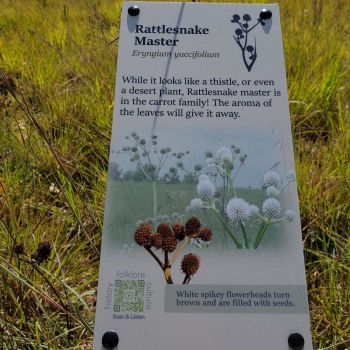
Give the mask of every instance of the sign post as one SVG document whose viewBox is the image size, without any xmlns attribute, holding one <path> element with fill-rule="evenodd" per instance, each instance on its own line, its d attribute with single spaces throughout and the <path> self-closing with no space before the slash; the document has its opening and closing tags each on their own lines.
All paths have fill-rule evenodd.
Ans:
<svg viewBox="0 0 350 350">
<path fill-rule="evenodd" d="M 93 349 L 147 350 L 162 349 L 174 350 L 190 348 L 195 350 L 212 349 L 312 349 L 300 224 L 280 23 L 278 5 L 216 4 L 196 3 L 124 2 L 122 10 L 114 115 L 101 258 Z"/>
</svg>

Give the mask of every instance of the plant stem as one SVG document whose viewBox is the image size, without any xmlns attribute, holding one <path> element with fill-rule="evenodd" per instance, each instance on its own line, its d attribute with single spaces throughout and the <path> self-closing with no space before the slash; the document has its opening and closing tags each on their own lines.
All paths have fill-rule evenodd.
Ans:
<svg viewBox="0 0 350 350">
<path fill-rule="evenodd" d="M 180 247 L 176 250 L 169 263 L 169 266 L 171 266 L 174 262 L 176 259 L 178 255 L 181 251 L 186 245 L 188 242 L 190 238 L 188 235 L 184 240 Z"/>
<path fill-rule="evenodd" d="M 167 284 L 173 284 L 173 283 L 170 272 L 171 267 L 169 266 L 164 269 L 164 274 Z"/>
<path fill-rule="evenodd" d="M 164 270 L 164 265 L 160 260 L 154 253 L 149 246 L 144 248 L 152 255 L 152 256 L 157 262 L 162 269 Z"/>
<path fill-rule="evenodd" d="M 224 221 L 219 214 L 216 209 L 213 209 L 215 213 L 231 237 L 236 245 L 237 248 L 239 249 L 243 249 L 243 247 L 234 236 Z"/>
<path fill-rule="evenodd" d="M 184 279 L 183 284 L 189 284 L 189 283 L 191 280 L 191 276 L 187 274 L 186 275 Z"/>
<path fill-rule="evenodd" d="M 228 178 L 228 180 L 230 184 L 231 189 L 233 193 L 234 197 L 237 197 L 236 192 L 234 187 L 232 178 L 231 177 L 231 173 L 228 168 L 228 167 L 227 165 L 227 169 L 226 173 Z"/>
<path fill-rule="evenodd" d="M 240 223 L 243 234 L 243 236 L 245 244 L 245 248 L 248 249 L 250 248 L 250 244 L 247 234 L 244 222 L 242 220 L 241 223 Z"/>
<path fill-rule="evenodd" d="M 154 231 L 155 233 L 158 225 L 157 214 L 157 203 L 156 186 L 156 181 L 154 180 L 152 181 L 153 195 L 154 213 Z"/>
<path fill-rule="evenodd" d="M 225 201 L 226 193 L 226 186 L 225 179 L 224 175 L 220 172 L 221 178 L 222 176 L 223 186 L 222 203 L 221 210 L 221 214 L 223 218 L 224 216 L 224 211 L 226 203 Z M 225 248 L 227 248 L 227 233 L 225 229 L 223 231 L 224 236 L 223 243 L 222 251 L 224 251 Z"/>
<path fill-rule="evenodd" d="M 271 220 L 272 219 L 268 219 L 268 220 L 263 222 L 261 225 L 260 229 L 253 246 L 253 249 L 256 249 L 259 245 L 269 224 Z"/>
</svg>

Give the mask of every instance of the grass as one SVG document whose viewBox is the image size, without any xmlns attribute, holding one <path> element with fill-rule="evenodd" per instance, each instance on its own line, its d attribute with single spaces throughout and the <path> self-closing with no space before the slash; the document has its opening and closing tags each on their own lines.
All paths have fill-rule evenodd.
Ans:
<svg viewBox="0 0 350 350">
<path fill-rule="evenodd" d="M 104 205 L 118 40 L 109 45 L 118 35 L 121 1 L 69 0 L 2 0 L 0 4 L 0 65 L 7 78 L 0 82 L 0 301 L 0 347 L 4 349 L 87 349 L 91 347 L 94 306 Z M 329 348 L 343 350 L 350 346 L 349 200 L 350 174 L 349 159 L 350 125 L 349 107 L 350 27 L 348 19 L 348 0 L 280 0 L 285 56 L 295 148 L 299 193 L 314 349 Z M 49 241 L 53 248 L 49 258 L 37 267 L 30 261 L 40 242 Z M 15 253 L 15 245 L 23 242 L 26 255 Z"/>
</svg>

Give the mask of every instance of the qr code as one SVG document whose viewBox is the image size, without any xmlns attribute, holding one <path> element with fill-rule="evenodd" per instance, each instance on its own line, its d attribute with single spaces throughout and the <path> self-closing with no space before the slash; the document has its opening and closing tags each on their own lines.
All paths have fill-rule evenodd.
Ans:
<svg viewBox="0 0 350 350">
<path fill-rule="evenodd" d="M 114 306 L 114 312 L 144 312 L 144 302 L 145 280 L 115 280 Z"/>
</svg>

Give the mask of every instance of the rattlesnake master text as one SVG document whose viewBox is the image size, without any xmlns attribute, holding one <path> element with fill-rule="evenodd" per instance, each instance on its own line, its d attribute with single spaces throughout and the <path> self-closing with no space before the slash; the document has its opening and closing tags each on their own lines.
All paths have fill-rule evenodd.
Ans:
<svg viewBox="0 0 350 350">
<path fill-rule="evenodd" d="M 187 35 L 209 35 L 209 28 L 200 28 L 197 24 L 193 27 L 167 27 L 164 25 L 155 26 L 151 26 L 135 25 L 135 33 L 140 34 L 158 34 Z M 134 45 L 167 46 L 177 46 L 179 39 L 161 38 L 151 38 L 144 36 L 143 37 L 135 36 L 135 40 Z"/>
</svg>

